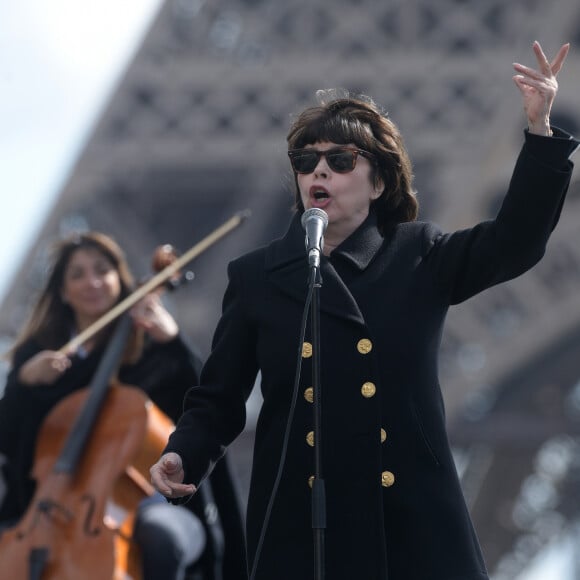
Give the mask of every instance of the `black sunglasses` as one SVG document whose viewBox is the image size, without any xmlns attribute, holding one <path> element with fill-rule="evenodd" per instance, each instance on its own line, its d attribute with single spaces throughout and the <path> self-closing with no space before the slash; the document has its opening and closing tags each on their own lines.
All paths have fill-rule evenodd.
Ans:
<svg viewBox="0 0 580 580">
<path fill-rule="evenodd" d="M 358 154 L 374 161 L 374 155 L 364 150 L 347 147 L 338 147 L 324 151 L 320 151 L 312 148 L 308 148 L 289 150 L 288 153 L 293 170 L 299 174 L 308 174 L 313 172 L 317 166 L 322 156 L 324 156 L 328 165 L 333 172 L 340 173 L 347 173 L 353 171 L 356 165 Z"/>
</svg>

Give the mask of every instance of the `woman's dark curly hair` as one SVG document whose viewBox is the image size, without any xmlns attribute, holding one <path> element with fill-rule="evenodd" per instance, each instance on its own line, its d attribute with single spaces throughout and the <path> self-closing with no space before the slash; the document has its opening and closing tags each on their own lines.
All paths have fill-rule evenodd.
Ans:
<svg viewBox="0 0 580 580">
<path fill-rule="evenodd" d="M 382 195 L 371 203 L 371 211 L 376 211 L 379 229 L 384 233 L 389 224 L 411 221 L 417 219 L 418 203 L 415 192 L 412 187 L 413 178 L 411 161 L 404 145 L 402 137 L 397 127 L 370 98 L 362 95 L 349 96 L 348 92 L 336 97 L 336 91 L 317 91 L 320 104 L 306 109 L 295 119 L 287 136 L 288 149 L 299 149 L 323 141 L 344 144 L 351 143 L 375 156 L 371 178 L 375 184 L 384 183 Z M 295 174 L 295 208 L 300 212 L 304 211 Z"/>
</svg>

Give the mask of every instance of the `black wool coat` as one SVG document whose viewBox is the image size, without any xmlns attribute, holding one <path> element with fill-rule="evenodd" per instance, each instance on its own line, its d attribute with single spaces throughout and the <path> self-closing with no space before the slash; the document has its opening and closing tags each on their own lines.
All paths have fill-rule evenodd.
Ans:
<svg viewBox="0 0 580 580">
<path fill-rule="evenodd" d="M 485 580 L 487 575 L 480 548 L 462 494 L 445 429 L 444 407 L 437 375 L 437 359 L 443 325 L 448 308 L 493 285 L 520 275 L 540 259 L 560 212 L 573 168 L 568 156 L 579 143 L 557 130 L 553 139 L 527 134 L 505 199 L 496 219 L 448 235 L 427 222 L 395 224 L 381 237 L 373 213 L 359 229 L 321 262 L 322 284 L 320 298 L 322 429 L 322 464 L 326 490 L 327 524 L 325 535 L 326 578 L 330 580 Z M 261 533 L 263 538 L 255 580 L 306 580 L 314 578 L 311 514 L 311 477 L 314 471 L 313 410 L 309 388 L 312 384 L 312 358 L 299 342 L 301 318 L 307 291 L 308 268 L 304 247 L 304 233 L 296 216 L 284 238 L 230 263 L 228 284 L 211 354 L 202 371 L 200 385 L 187 394 L 184 413 L 166 448 L 183 456 L 188 482 L 199 483 L 223 450 L 245 427 L 245 403 L 259 370 L 264 401 L 257 425 L 247 519 L 248 558 L 252 567 Z M 302 352 L 300 385 L 278 490 L 267 524 L 265 514 L 277 474 L 289 412 L 298 352 Z"/>
</svg>

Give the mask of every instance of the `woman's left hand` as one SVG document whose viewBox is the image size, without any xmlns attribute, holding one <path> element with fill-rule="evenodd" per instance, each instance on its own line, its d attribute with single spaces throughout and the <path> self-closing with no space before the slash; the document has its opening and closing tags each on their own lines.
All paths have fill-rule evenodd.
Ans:
<svg viewBox="0 0 580 580">
<path fill-rule="evenodd" d="M 570 47 L 569 43 L 562 46 L 553 60 L 550 64 L 539 43 L 535 41 L 532 46 L 539 66 L 539 71 L 517 63 L 513 64 L 515 70 L 519 73 L 512 78 L 522 93 L 524 104 L 524 109 L 527 115 L 529 132 L 544 135 L 551 135 L 550 122 L 550 111 L 558 89 L 556 77 L 561 69 Z"/>
<path fill-rule="evenodd" d="M 155 342 L 167 342 L 177 336 L 179 329 L 175 320 L 164 306 L 158 294 L 154 292 L 147 295 L 134 306 L 131 310 L 131 315 L 136 325 L 144 329 L 151 337 Z"/>
</svg>

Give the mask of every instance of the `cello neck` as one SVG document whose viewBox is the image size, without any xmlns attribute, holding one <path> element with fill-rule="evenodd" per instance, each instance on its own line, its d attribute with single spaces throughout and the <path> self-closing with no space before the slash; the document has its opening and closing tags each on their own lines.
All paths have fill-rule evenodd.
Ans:
<svg viewBox="0 0 580 580">
<path fill-rule="evenodd" d="M 73 474 L 93 429 L 94 425 L 107 394 L 112 374 L 120 362 L 132 324 L 131 318 L 125 313 L 121 318 L 99 364 L 89 388 L 89 396 L 81 412 L 78 416 L 69 434 L 62 450 L 54 465 L 53 472 L 58 473 Z"/>
</svg>

